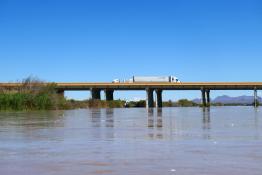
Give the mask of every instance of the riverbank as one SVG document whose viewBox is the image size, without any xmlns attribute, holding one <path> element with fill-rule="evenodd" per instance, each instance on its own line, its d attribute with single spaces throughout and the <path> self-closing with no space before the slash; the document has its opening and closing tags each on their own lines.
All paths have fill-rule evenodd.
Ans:
<svg viewBox="0 0 262 175">
<path fill-rule="evenodd" d="M 48 85 L 40 89 L 31 91 L 11 92 L 0 92 L 0 111 L 18 111 L 41 110 L 63 110 L 85 108 L 131 108 L 146 107 L 146 100 L 134 101 L 114 100 L 110 101 L 102 100 L 94 100 L 90 99 L 86 100 L 75 100 L 71 99 L 69 100 L 60 95 L 57 94 L 54 89 L 55 85 Z M 163 102 L 163 107 L 201 107 L 202 105 L 186 99 L 182 99 L 176 102 L 168 101 Z M 209 106 L 251 106 L 252 104 L 248 105 L 238 104 L 228 104 L 214 103 Z"/>
</svg>

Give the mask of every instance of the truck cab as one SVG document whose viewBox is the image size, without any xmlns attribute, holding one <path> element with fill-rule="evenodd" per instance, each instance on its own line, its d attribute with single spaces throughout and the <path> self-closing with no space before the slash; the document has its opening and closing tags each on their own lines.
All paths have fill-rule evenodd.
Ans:
<svg viewBox="0 0 262 175">
<path fill-rule="evenodd" d="M 174 76 L 170 76 L 170 82 L 179 83 L 180 83 L 179 79 L 178 78 Z"/>
<path fill-rule="evenodd" d="M 120 83 L 120 79 L 115 79 L 111 82 L 114 83 Z"/>
</svg>

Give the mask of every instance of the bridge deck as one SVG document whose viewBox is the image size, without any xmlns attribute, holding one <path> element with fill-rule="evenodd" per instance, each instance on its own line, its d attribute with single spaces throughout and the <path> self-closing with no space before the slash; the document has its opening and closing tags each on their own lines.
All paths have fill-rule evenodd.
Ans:
<svg viewBox="0 0 262 175">
<path fill-rule="evenodd" d="M 109 83 L 103 82 L 105 83 L 88 82 L 84 83 L 80 82 L 78 83 L 56 83 L 57 85 L 57 89 L 60 90 L 89 90 L 93 88 L 104 89 L 125 90 L 144 90 L 148 88 L 156 89 L 171 90 L 199 90 L 203 88 L 205 89 L 214 90 L 255 90 L 253 89 L 261 90 L 262 88 L 262 82 L 193 82 L 171 83 Z M 0 88 L 13 88 L 18 87 L 22 85 L 21 83 L 0 83 Z"/>
</svg>

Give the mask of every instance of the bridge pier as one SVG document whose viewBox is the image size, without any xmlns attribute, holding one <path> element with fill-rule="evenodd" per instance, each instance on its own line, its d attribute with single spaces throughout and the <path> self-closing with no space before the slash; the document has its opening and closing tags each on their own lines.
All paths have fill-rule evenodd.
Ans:
<svg viewBox="0 0 262 175">
<path fill-rule="evenodd" d="M 209 106 L 210 106 L 210 90 L 206 90 L 206 98 L 207 102 L 206 105 Z"/>
<path fill-rule="evenodd" d="M 258 89 L 254 88 L 254 107 L 258 107 L 258 101 L 257 90 Z"/>
<path fill-rule="evenodd" d="M 154 101 L 153 94 L 154 90 L 149 88 L 147 89 L 146 90 L 146 108 L 150 108 L 154 107 Z"/>
<path fill-rule="evenodd" d="M 156 95 L 156 107 L 161 108 L 162 106 L 162 89 L 157 89 L 156 91 L 155 89 Z"/>
<path fill-rule="evenodd" d="M 201 91 L 202 97 L 202 106 L 205 107 L 209 107 L 210 105 L 210 90 L 208 89 L 203 89 L 202 87 Z"/>
<path fill-rule="evenodd" d="M 110 89 L 106 89 L 104 90 L 105 96 L 106 101 L 110 101 L 114 100 L 113 96 L 114 90 Z"/>
<path fill-rule="evenodd" d="M 101 90 L 99 89 L 93 88 L 89 91 L 91 91 L 91 94 L 92 100 L 101 100 Z"/>
<path fill-rule="evenodd" d="M 206 92 L 205 89 L 201 89 L 202 99 L 202 106 L 205 107 L 207 106 L 206 96 Z"/>
</svg>

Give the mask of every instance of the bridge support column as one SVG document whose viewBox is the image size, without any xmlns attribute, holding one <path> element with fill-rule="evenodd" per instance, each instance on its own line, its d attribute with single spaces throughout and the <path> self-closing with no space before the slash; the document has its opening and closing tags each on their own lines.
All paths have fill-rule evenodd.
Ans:
<svg viewBox="0 0 262 175">
<path fill-rule="evenodd" d="M 210 106 L 210 90 L 206 90 L 206 96 L 207 104 L 205 105 Z"/>
<path fill-rule="evenodd" d="M 105 97 L 106 101 L 110 101 L 114 100 L 113 96 L 114 90 L 110 89 L 106 89 L 105 91 L 104 89 Z"/>
<path fill-rule="evenodd" d="M 153 89 L 148 89 L 150 88 L 146 89 L 146 96 L 147 94 L 146 99 L 146 106 L 147 108 L 151 108 L 154 107 L 154 104 L 153 91 L 154 93 Z"/>
<path fill-rule="evenodd" d="M 95 88 L 91 89 L 91 96 L 93 100 L 101 100 L 101 92 L 100 94 L 101 90 L 100 89 L 96 89 Z"/>
<path fill-rule="evenodd" d="M 62 97 L 64 97 L 64 90 L 57 90 L 57 94 Z"/>
<path fill-rule="evenodd" d="M 162 90 L 160 89 L 158 89 L 154 92 L 156 92 L 156 107 L 161 108 L 162 106 Z"/>
<path fill-rule="evenodd" d="M 206 93 L 205 89 L 201 89 L 202 97 L 202 106 L 205 107 L 207 106 L 206 97 Z"/>
<path fill-rule="evenodd" d="M 255 87 L 254 92 L 254 107 L 258 107 L 258 102 L 257 89 Z"/>
</svg>

